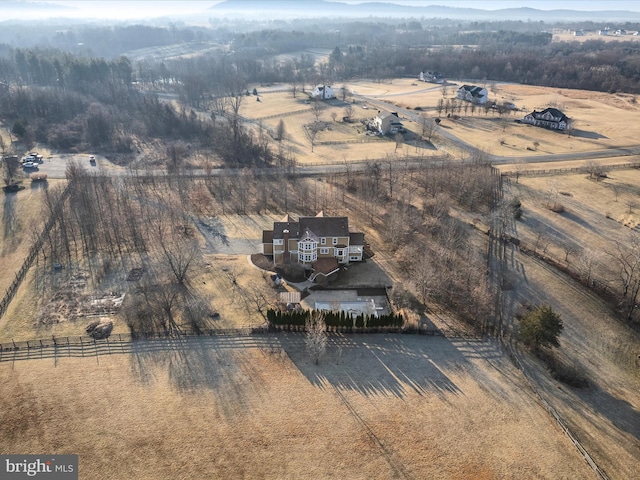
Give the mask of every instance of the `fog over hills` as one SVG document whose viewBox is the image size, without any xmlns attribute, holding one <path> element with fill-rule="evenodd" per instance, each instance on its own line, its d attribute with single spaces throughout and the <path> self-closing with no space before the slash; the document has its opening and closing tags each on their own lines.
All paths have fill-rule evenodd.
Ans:
<svg viewBox="0 0 640 480">
<path fill-rule="evenodd" d="M 561 20 L 626 21 L 640 20 L 640 12 L 611 10 L 595 11 L 585 11 L 564 9 L 552 10 L 543 10 L 527 7 L 486 10 L 475 8 L 461 8 L 435 5 L 425 6 L 402 5 L 393 3 L 371 2 L 351 4 L 321 0 L 309 1 L 274 0 L 270 1 L 256 0 L 226 0 L 211 7 L 209 11 L 215 14 L 249 17 L 275 18 L 343 16 L 354 17 L 412 17 L 451 18 L 469 20 L 524 20 L 552 22 Z"/>
<path fill-rule="evenodd" d="M 23 20 L 51 18 L 94 18 L 147 19 L 161 17 L 183 17 L 197 14 L 201 19 L 207 16 L 253 19 L 281 19 L 323 17 L 344 17 L 357 18 L 384 17 L 447 18 L 465 20 L 493 21 L 510 20 L 555 22 L 560 21 L 640 21 L 640 12 L 614 9 L 608 5 L 620 6 L 628 4 L 603 2 L 587 4 L 580 2 L 566 2 L 556 4 L 565 8 L 553 10 L 527 7 L 511 8 L 516 2 L 473 3 L 485 8 L 463 8 L 470 2 L 460 2 L 459 6 L 449 0 L 440 1 L 449 5 L 438 5 L 438 0 L 434 0 L 434 5 L 427 6 L 416 4 L 404 5 L 391 2 L 377 2 L 371 1 L 357 4 L 338 1 L 314 0 L 203 0 L 171 1 L 161 0 L 153 1 L 95 0 L 90 1 L 64 0 L 54 1 L 5 0 L 0 2 L 0 20 L 14 19 Z M 554 8 L 554 4 L 531 1 L 532 5 Z M 593 9 L 603 5 L 603 10 L 581 10 L 581 7 Z M 508 7 L 493 9 L 497 5 Z"/>
</svg>

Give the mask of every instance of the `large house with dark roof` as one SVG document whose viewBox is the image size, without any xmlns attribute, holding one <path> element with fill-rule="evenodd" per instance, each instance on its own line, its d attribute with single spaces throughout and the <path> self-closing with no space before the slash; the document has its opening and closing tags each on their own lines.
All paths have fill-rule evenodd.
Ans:
<svg viewBox="0 0 640 480">
<path fill-rule="evenodd" d="M 478 86 L 470 85 L 462 85 L 458 90 L 456 94 L 457 98 L 468 101 L 475 104 L 482 105 L 486 104 L 488 97 L 488 91 L 484 88 Z"/>
<path fill-rule="evenodd" d="M 364 233 L 349 230 L 348 217 L 330 217 L 321 212 L 314 217 L 300 217 L 296 221 L 289 214 L 279 221 L 274 223 L 273 230 L 263 230 L 262 253 L 273 257 L 274 266 L 296 263 L 303 265 L 307 270 L 321 271 L 327 273 L 338 268 L 339 264 L 346 264 L 363 260 L 364 244 Z"/>
<path fill-rule="evenodd" d="M 540 112 L 535 111 L 525 116 L 522 122 L 524 123 L 555 130 L 565 130 L 570 125 L 571 121 L 563 112 L 555 108 L 547 108 Z"/>
<path fill-rule="evenodd" d="M 426 71 L 428 72 L 421 71 L 419 75 L 419 79 L 420 81 L 433 83 L 442 84 L 444 83 L 444 79 L 440 73 L 436 71 Z"/>
</svg>

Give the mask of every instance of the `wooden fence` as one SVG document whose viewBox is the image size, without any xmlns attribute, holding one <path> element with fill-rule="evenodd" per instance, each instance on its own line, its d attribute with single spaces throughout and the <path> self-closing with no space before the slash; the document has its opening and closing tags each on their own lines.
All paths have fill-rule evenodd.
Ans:
<svg viewBox="0 0 640 480">
<path fill-rule="evenodd" d="M 500 339 L 509 357 L 513 363 L 522 373 L 528 385 L 547 412 L 553 417 L 561 429 L 567 436 L 587 463 L 594 471 L 597 476 L 600 480 L 610 480 L 604 471 L 600 468 L 589 454 L 582 444 L 573 433 L 565 422 L 560 416 L 554 407 L 550 405 L 548 401 L 544 398 L 537 387 L 533 384 L 527 371 L 510 344 Z"/>
<path fill-rule="evenodd" d="M 561 168 L 553 168 L 541 170 L 504 171 L 500 174 L 507 177 L 528 176 L 541 176 L 576 173 L 590 173 L 587 171 L 591 168 L 587 166 L 581 166 L 583 167 Z M 627 163 L 614 165 L 603 165 L 604 170 L 615 170 L 635 168 L 640 168 L 640 162 L 631 162 Z"/>
<path fill-rule="evenodd" d="M 158 351 L 165 350 L 184 340 L 211 337 L 251 337 L 284 332 L 297 333 L 304 333 L 306 327 L 282 325 L 269 327 L 265 326 L 202 330 L 198 332 L 188 331 L 178 335 L 155 334 L 140 336 L 128 334 L 114 334 L 107 339 L 97 340 L 87 336 L 54 337 L 22 341 L 13 341 L 0 343 L 0 362 L 61 357 L 90 357 L 108 354 L 132 353 L 139 351 Z M 351 334 L 412 334 L 462 339 L 470 341 L 484 341 L 482 336 L 469 334 L 465 332 L 449 329 L 444 330 L 433 327 L 405 330 L 395 327 L 362 328 L 340 327 L 329 327 L 327 331 L 328 335 Z"/>
<path fill-rule="evenodd" d="M 51 215 L 45 224 L 36 241 L 32 244 L 28 254 L 10 286 L 6 291 L 4 296 L 0 302 L 0 318 L 5 314 L 19 287 L 24 279 L 28 270 L 43 246 L 46 234 L 52 229 L 55 223 L 57 215 Z M 59 211 L 62 207 L 70 192 L 72 181 L 69 181 L 67 185 L 54 208 Z"/>
</svg>

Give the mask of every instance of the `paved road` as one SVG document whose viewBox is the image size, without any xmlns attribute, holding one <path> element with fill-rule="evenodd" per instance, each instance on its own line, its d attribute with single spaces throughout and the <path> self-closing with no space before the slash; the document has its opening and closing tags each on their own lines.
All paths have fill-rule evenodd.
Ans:
<svg viewBox="0 0 640 480">
<path fill-rule="evenodd" d="M 638 155 L 638 150 L 631 148 L 613 148 L 605 150 L 549 155 L 542 155 L 528 158 L 516 157 L 492 157 L 492 164 L 496 165 L 511 164 L 521 158 L 527 163 L 549 163 L 573 160 L 589 160 L 616 157 L 634 156 Z M 66 179 L 66 167 L 68 162 L 72 160 L 79 161 L 80 165 L 84 165 L 89 173 L 112 176 L 125 176 L 130 174 L 130 170 L 126 168 L 110 166 L 104 169 L 100 163 L 105 161 L 98 158 L 95 167 L 89 164 L 86 155 L 65 155 L 61 156 L 54 156 L 43 163 L 37 171 L 47 173 L 49 179 Z M 313 176 L 345 172 L 346 168 L 344 164 L 324 164 L 326 165 L 300 166 L 288 174 L 303 176 Z M 436 157 L 416 158 L 397 163 L 397 167 L 428 165 L 438 165 L 444 162 L 453 162 L 457 160 L 446 159 L 444 154 Z M 241 174 L 243 169 L 227 168 L 229 169 L 212 169 L 211 176 L 236 176 Z M 364 171 L 369 163 L 377 160 L 371 159 L 367 161 L 354 161 L 349 164 L 351 171 Z M 278 169 L 272 168 L 251 169 L 253 173 L 259 175 L 276 175 L 280 173 Z M 156 169 L 139 171 L 140 176 L 150 175 L 161 176 L 166 174 L 165 170 Z M 187 170 L 189 176 L 205 176 L 206 172 L 202 169 Z M 25 178 L 34 171 L 25 169 Z M 473 146 L 465 144 L 472 151 Z M 386 162 L 386 160 L 381 158 L 377 161 Z"/>
</svg>

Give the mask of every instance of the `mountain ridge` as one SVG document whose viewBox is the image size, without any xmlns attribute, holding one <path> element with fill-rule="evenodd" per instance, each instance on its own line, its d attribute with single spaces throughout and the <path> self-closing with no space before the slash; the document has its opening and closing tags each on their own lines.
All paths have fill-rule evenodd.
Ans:
<svg viewBox="0 0 640 480">
<path fill-rule="evenodd" d="M 529 7 L 504 8 L 492 10 L 464 7 L 455 7 L 438 5 L 420 6 L 395 4 L 391 2 L 366 2 L 358 4 L 349 4 L 341 2 L 331 2 L 324 0 L 303 1 L 285 0 L 225 0 L 207 9 L 213 13 L 237 14 L 262 17 L 266 16 L 281 17 L 284 13 L 288 17 L 326 16 L 331 14 L 364 17 L 380 15 L 401 17 L 409 15 L 413 16 L 468 19 L 523 20 L 548 21 L 569 20 L 582 21 L 586 20 L 599 21 L 627 21 L 640 20 L 640 12 L 617 10 L 583 11 L 570 9 L 542 10 Z"/>
</svg>

